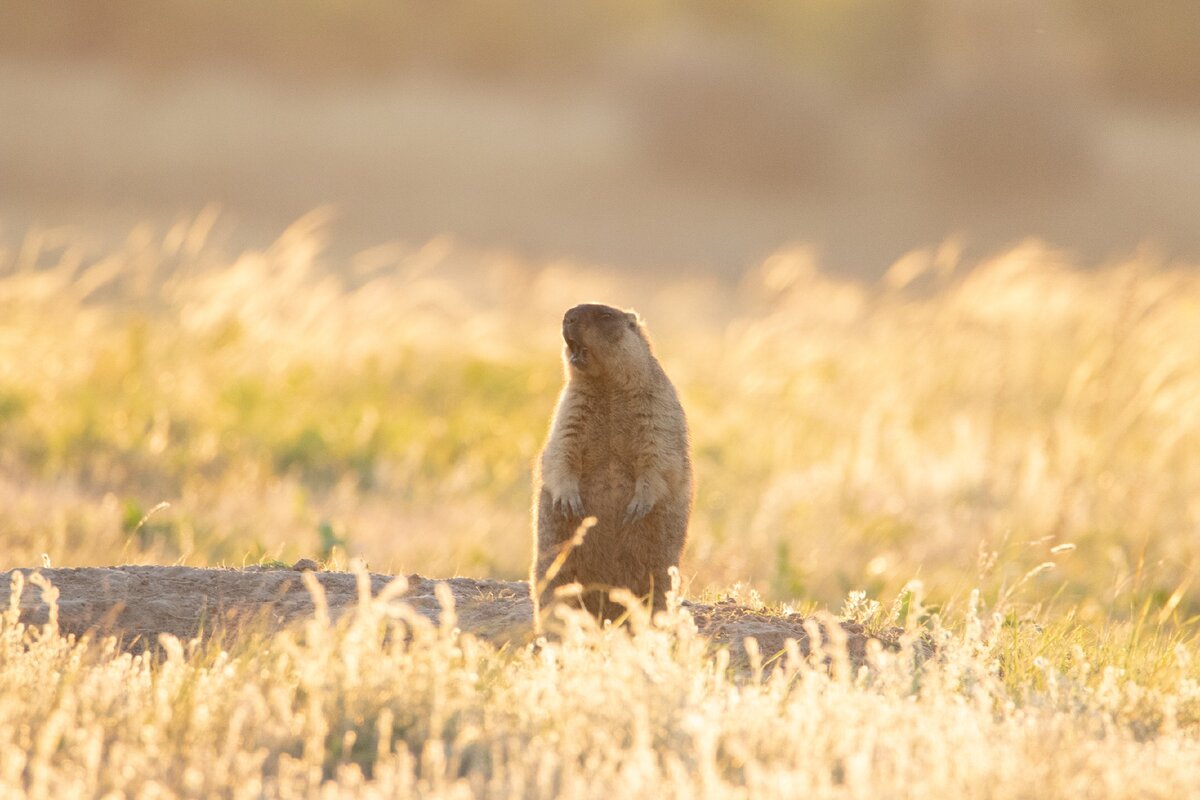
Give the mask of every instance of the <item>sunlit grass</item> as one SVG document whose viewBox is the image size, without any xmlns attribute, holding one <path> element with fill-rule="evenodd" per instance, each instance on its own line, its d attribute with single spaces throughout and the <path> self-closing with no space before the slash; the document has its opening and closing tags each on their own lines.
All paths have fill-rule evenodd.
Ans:
<svg viewBox="0 0 1200 800">
<path fill-rule="evenodd" d="M 779 253 L 732 285 L 713 279 L 635 275 L 579 264 L 534 264 L 445 242 L 370 252 L 338 271 L 321 259 L 322 220 L 303 219 L 266 251 L 227 255 L 205 243 L 205 217 L 161 234 L 137 230 L 116 253 L 84 254 L 68 233 L 32 234 L 20 250 L 0 254 L 0 537 L 5 567 L 122 563 L 244 564 L 361 555 L 377 571 L 523 578 L 529 561 L 529 472 L 560 384 L 558 328 L 563 308 L 591 298 L 639 309 L 690 414 L 699 489 L 683 571 L 685 595 L 735 598 L 777 612 L 829 608 L 873 626 L 899 625 L 939 643 L 939 657 L 921 667 L 889 654 L 861 676 L 809 668 L 784 654 L 761 654 L 778 668 L 763 683 L 725 667 L 682 618 L 635 636 L 580 631 L 543 650 L 494 649 L 415 619 L 288 633 L 229 652 L 167 641 L 161 661 L 4 624 L 0 656 L 0 784 L 7 794 L 311 795 L 325 784 L 397 796 L 767 796 L 1185 796 L 1199 784 L 1200 677 L 1196 657 L 1200 594 L 1200 276 L 1141 258 L 1084 272 L 1033 243 L 966 270 L 951 247 L 905 258 L 878 287 L 844 283 L 817 272 L 805 251 Z M 406 635 L 382 636 L 387 623 L 405 626 Z"/>
<path fill-rule="evenodd" d="M 637 613 L 628 629 L 597 631 L 593 625 L 568 624 L 560 638 L 539 648 L 496 649 L 456 630 L 452 605 L 445 605 L 441 625 L 377 599 L 331 628 L 322 611 L 299 629 L 237 643 L 228 651 L 163 636 L 154 655 L 124 656 L 105 643 L 62 639 L 52 627 L 26 628 L 9 612 L 0 623 L 0 791 L 37 797 L 98 796 L 108 792 L 160 796 L 298 797 L 339 795 L 449 797 L 660 797 L 862 796 L 1051 797 L 1183 797 L 1193 791 L 1200 774 L 1200 686 L 1193 641 L 1143 643 L 1130 651 L 1133 660 L 1154 662 L 1134 678 L 1109 651 L 1126 633 L 1081 643 L 1077 627 L 1007 633 L 1007 624 L 965 609 L 951 630 L 932 619 L 924 631 L 939 647 L 933 660 L 914 658 L 911 639 L 898 653 L 872 649 L 870 668 L 852 669 L 834 647 L 830 666 L 793 648 L 763 656 L 770 669 L 730 670 L 726 651 L 713 652 L 681 611 L 673 610 L 653 628 Z"/>
<path fill-rule="evenodd" d="M 528 563 L 529 472 L 560 384 L 558 321 L 565 306 L 590 297 L 636 307 L 644 314 L 689 412 L 697 462 L 698 494 L 683 575 L 693 594 L 746 581 L 770 600 L 838 604 L 851 589 L 892 596 L 914 577 L 941 603 L 979 587 L 992 604 L 1019 581 L 1025 600 L 1085 606 L 1080 613 L 1133 617 L 1144 604 L 1187 618 L 1200 612 L 1200 362 L 1200 277 L 1143 260 L 1085 272 L 1066 266 L 1059 255 L 1028 244 L 970 271 L 955 268 L 954 249 L 906 258 L 879 288 L 845 283 L 818 274 L 803 251 L 778 254 L 733 286 L 702 278 L 654 278 L 571 264 L 538 265 L 437 240 L 419 249 L 375 250 L 338 273 L 321 261 L 322 220 L 314 214 L 265 251 L 226 256 L 204 245 L 205 218 L 159 235 L 137 230 L 123 250 L 88 259 L 67 236 L 37 237 L 0 262 L 0 513 L 10 563 L 34 564 L 43 551 L 61 565 L 174 560 L 196 565 L 312 555 L 334 538 L 379 569 L 521 577 Z M 131 535 L 143 512 L 162 501 L 171 504 Z"/>
</svg>

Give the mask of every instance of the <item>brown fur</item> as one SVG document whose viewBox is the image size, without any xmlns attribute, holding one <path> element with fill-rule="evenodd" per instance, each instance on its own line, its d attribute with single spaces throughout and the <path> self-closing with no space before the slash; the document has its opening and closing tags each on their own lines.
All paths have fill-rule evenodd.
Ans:
<svg viewBox="0 0 1200 800">
<path fill-rule="evenodd" d="M 576 582 L 582 585 L 581 604 L 599 618 L 614 619 L 625 610 L 608 599 L 608 589 L 622 587 L 651 602 L 653 610 L 662 610 L 670 584 L 669 567 L 678 566 L 686 535 L 693 490 L 686 419 L 674 388 L 655 357 L 638 315 L 602 305 L 586 304 L 569 309 L 563 320 L 566 383 L 555 410 L 547 442 L 535 469 L 534 488 L 535 549 L 531 579 L 536 625 L 558 586 Z M 570 543 L 585 517 L 596 517 L 596 523 L 576 547 Z M 560 569 L 546 578 L 561 553 Z"/>
</svg>

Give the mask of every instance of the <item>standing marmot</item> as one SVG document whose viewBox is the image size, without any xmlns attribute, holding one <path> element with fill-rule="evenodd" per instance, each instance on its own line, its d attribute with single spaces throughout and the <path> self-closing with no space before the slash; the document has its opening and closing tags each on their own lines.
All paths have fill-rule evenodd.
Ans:
<svg viewBox="0 0 1200 800">
<path fill-rule="evenodd" d="M 662 610 L 670 583 L 668 568 L 678 565 L 685 540 L 693 491 L 686 420 L 675 390 L 654 355 L 638 315 L 602 305 L 586 304 L 572 308 L 564 315 L 566 382 L 554 413 L 548 439 L 535 470 L 533 493 L 536 543 L 531 580 L 536 625 L 558 586 L 576 581 L 583 586 L 582 605 L 599 618 L 614 619 L 625 610 L 608 599 L 609 588 L 625 587 L 638 597 L 651 599 L 653 610 Z M 571 541 L 585 517 L 597 518 L 580 545 L 572 547 Z M 557 558 L 560 568 L 546 578 Z"/>
</svg>

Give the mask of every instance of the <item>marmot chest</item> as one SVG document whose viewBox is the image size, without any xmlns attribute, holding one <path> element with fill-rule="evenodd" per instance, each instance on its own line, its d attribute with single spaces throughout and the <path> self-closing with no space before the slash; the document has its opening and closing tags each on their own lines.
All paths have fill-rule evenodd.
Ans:
<svg viewBox="0 0 1200 800">
<path fill-rule="evenodd" d="M 610 486 L 631 485 L 636 478 L 635 469 L 638 454 L 653 445 L 645 439 L 649 436 L 646 413 L 642 404 L 606 398 L 604 402 L 595 403 L 584 421 L 581 439 L 582 482 L 598 488 L 600 484 Z"/>
</svg>

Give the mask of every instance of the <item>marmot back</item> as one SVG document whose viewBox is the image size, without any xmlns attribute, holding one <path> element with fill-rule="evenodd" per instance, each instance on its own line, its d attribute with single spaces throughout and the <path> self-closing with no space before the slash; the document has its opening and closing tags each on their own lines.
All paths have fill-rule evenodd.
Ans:
<svg viewBox="0 0 1200 800">
<path fill-rule="evenodd" d="M 686 535 L 693 491 L 686 419 L 676 393 L 655 357 L 637 314 L 602 305 L 586 304 L 569 309 L 562 321 L 567 380 L 554 413 L 547 442 L 535 469 L 534 490 L 535 550 L 531 578 L 536 625 L 558 586 L 574 582 L 583 585 L 582 603 L 592 614 L 612 620 L 625 610 L 608 600 L 608 589 L 621 586 L 650 601 L 654 610 L 663 609 L 670 584 L 669 567 L 678 566 Z M 577 547 L 570 543 L 586 516 L 598 520 Z M 560 567 L 548 577 L 557 558 Z"/>
</svg>

